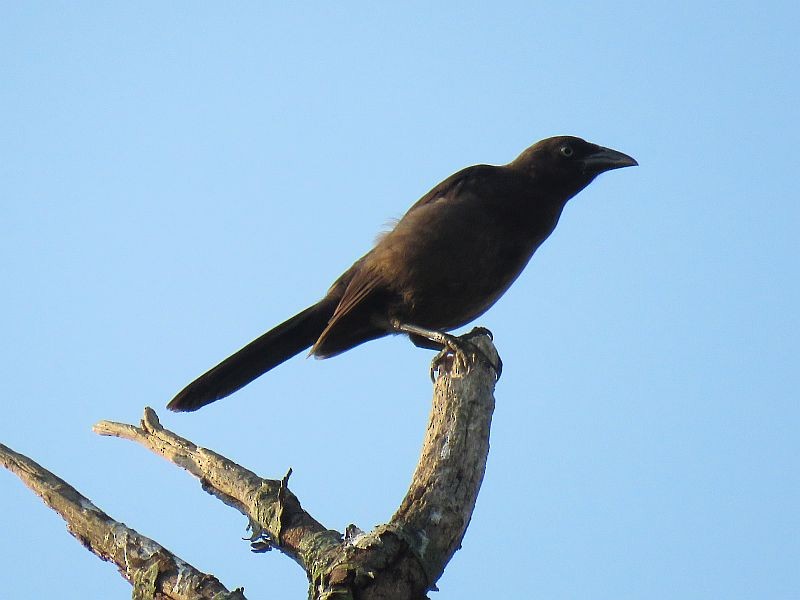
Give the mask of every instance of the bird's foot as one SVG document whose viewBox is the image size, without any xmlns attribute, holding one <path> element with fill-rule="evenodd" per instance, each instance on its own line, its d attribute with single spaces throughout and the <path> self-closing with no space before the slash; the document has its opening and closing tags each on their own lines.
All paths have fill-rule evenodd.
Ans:
<svg viewBox="0 0 800 600">
<path fill-rule="evenodd" d="M 478 351 L 478 356 L 487 363 L 495 371 L 496 380 L 499 380 L 501 376 L 503 368 L 503 364 L 499 354 L 496 354 L 497 358 L 496 362 L 492 361 L 483 351 L 476 347 Z M 476 337 L 487 335 L 493 342 L 493 333 L 487 328 L 479 326 L 473 328 L 471 331 L 458 337 L 467 340 Z"/>
<path fill-rule="evenodd" d="M 487 327 L 478 326 L 473 328 L 470 332 L 457 336 L 461 339 L 466 339 L 466 340 L 484 335 L 488 337 L 493 341 L 493 333 Z"/>
<path fill-rule="evenodd" d="M 447 370 L 465 374 L 469 373 L 471 363 L 476 357 L 478 350 L 472 343 L 458 338 L 454 336 L 448 336 L 444 348 L 436 354 L 431 363 L 430 368 L 430 375 L 431 381 L 435 383 L 438 372 L 443 368 Z"/>
<path fill-rule="evenodd" d="M 498 355 L 496 363 L 488 358 L 482 350 L 469 340 L 473 338 L 485 335 L 493 339 L 491 331 L 483 327 L 475 327 L 469 332 L 460 336 L 454 336 L 447 334 L 443 334 L 444 348 L 432 359 L 430 370 L 431 380 L 435 383 L 437 372 L 451 360 L 450 370 L 454 367 L 456 373 L 468 374 L 471 366 L 476 360 L 481 360 L 487 363 L 495 371 L 496 379 L 499 379 L 502 372 L 502 362 Z"/>
</svg>

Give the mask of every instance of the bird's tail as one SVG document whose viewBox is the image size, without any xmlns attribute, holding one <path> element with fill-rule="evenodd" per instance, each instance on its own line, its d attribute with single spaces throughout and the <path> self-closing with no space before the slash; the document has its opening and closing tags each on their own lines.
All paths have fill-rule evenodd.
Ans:
<svg viewBox="0 0 800 600">
<path fill-rule="evenodd" d="M 337 304 L 335 299 L 325 298 L 319 302 L 287 320 L 253 341 L 192 382 L 174 397 L 168 405 L 168 409 L 179 412 L 193 411 L 231 394 L 260 376 L 313 344 L 325 328 Z"/>
</svg>

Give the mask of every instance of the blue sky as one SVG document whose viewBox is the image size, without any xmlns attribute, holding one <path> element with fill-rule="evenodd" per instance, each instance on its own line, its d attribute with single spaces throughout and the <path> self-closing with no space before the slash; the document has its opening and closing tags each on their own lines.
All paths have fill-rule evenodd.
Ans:
<svg viewBox="0 0 800 600">
<path fill-rule="evenodd" d="M 642 166 L 604 175 L 568 204 L 558 228 L 505 297 L 478 322 L 492 329 L 506 369 L 499 384 L 487 473 L 471 527 L 432 598 L 800 599 L 798 340 L 798 91 L 800 9 L 793 3 L 570 3 L 538 8 L 530 3 L 349 4 L 71 3 L 0 3 L 0 241 L 3 411 L 0 440 L 57 472 L 109 513 L 251 597 L 304 598 L 307 582 L 296 564 L 278 554 L 252 555 L 243 541 L 245 519 L 202 492 L 190 476 L 129 442 L 98 437 L 89 430 L 100 419 L 136 422 L 146 404 L 157 408 L 165 426 L 270 478 L 294 469 L 291 486 L 309 511 L 331 528 L 371 527 L 390 518 L 407 488 L 424 432 L 431 390 L 426 371 L 431 355 L 399 337 L 377 341 L 329 361 L 295 358 L 235 395 L 192 415 L 169 415 L 162 407 L 187 382 L 268 328 L 318 299 L 338 274 L 369 249 L 376 234 L 437 182 L 470 163 L 506 163 L 534 141 L 555 134 L 575 134 L 633 155 Z M 8 598 L 59 598 L 129 597 L 129 585 L 67 535 L 62 522 L 12 476 L 2 472 L 1 586 Z"/>
</svg>

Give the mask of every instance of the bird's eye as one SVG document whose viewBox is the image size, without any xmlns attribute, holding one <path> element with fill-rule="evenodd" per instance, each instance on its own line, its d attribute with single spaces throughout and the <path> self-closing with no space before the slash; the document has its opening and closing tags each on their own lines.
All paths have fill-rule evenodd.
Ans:
<svg viewBox="0 0 800 600">
<path fill-rule="evenodd" d="M 560 148 L 560 152 L 562 156 L 567 157 L 571 157 L 574 153 L 574 151 L 572 147 L 568 145 L 565 145 Z"/>
</svg>

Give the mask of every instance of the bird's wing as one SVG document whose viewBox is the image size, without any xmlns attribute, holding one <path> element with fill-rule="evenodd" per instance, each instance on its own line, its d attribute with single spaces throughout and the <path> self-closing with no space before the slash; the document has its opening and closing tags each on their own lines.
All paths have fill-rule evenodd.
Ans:
<svg viewBox="0 0 800 600">
<path fill-rule="evenodd" d="M 386 291 L 387 282 L 376 269 L 370 268 L 368 257 L 397 231 L 392 231 L 380 237 L 377 247 L 352 267 L 352 279 L 347 283 L 339 303 L 326 327 L 310 351 L 311 354 L 322 357 L 329 356 L 332 338 L 344 333 L 337 327 L 371 296 L 377 292 Z M 465 199 L 464 190 L 494 173 L 498 167 L 486 165 L 476 165 L 462 170 L 444 180 L 417 201 L 395 227 L 402 229 L 404 224 L 408 226 L 410 215 L 420 209 L 441 202 L 461 202 Z M 357 322 L 350 322 L 346 328 L 363 328 L 366 332 L 385 331 L 380 325 L 367 322 L 369 316 L 362 320 L 358 317 Z M 334 286 L 344 283 L 340 279 Z"/>
<path fill-rule="evenodd" d="M 494 175 L 498 168 L 490 165 L 475 165 L 461 170 L 439 183 L 421 198 L 408 210 L 407 214 L 412 212 L 421 207 L 442 201 L 452 201 L 457 200 L 465 185 L 469 185 L 483 177 Z"/>
<path fill-rule="evenodd" d="M 310 354 L 321 354 L 318 352 L 330 333 L 344 317 L 350 313 L 381 284 L 381 279 L 371 269 L 363 268 L 358 270 L 347 286 L 341 299 L 327 325 L 311 349 Z"/>
</svg>

